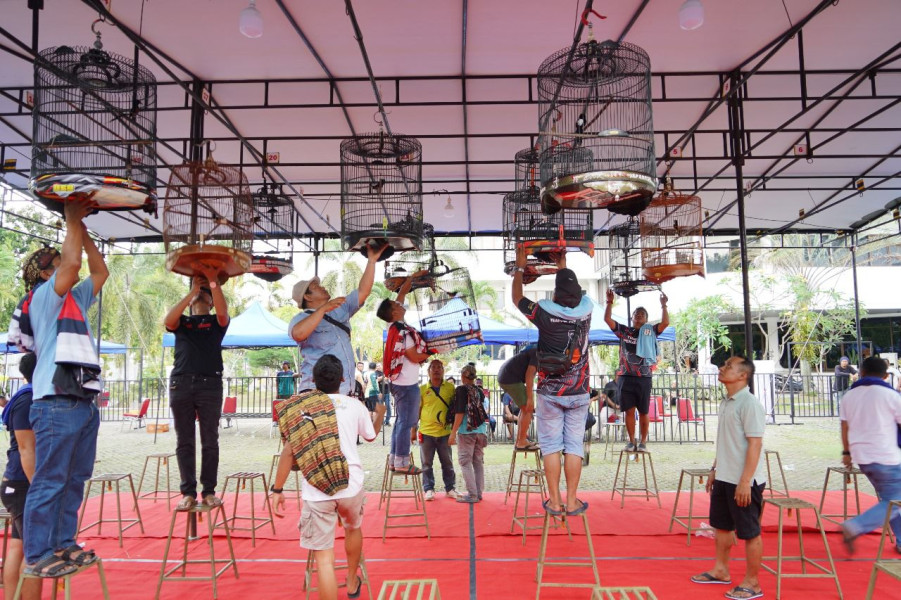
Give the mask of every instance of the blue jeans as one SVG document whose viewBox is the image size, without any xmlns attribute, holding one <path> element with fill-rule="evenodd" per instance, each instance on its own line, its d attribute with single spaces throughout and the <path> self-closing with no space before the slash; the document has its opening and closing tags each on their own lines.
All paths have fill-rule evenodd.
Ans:
<svg viewBox="0 0 901 600">
<path fill-rule="evenodd" d="M 542 454 L 547 455 L 562 451 L 566 454 L 583 457 L 583 441 L 586 420 L 590 399 L 588 394 L 584 394 L 568 396 L 551 396 L 538 393 L 536 406 L 537 434 Z"/>
<path fill-rule="evenodd" d="M 860 515 L 844 522 L 844 529 L 854 537 L 882 528 L 889 502 L 893 500 L 901 500 L 901 465 L 887 465 L 872 463 L 858 465 L 875 489 L 880 502 L 875 505 Z M 901 512 L 896 508 L 890 521 L 890 525 L 895 537 L 895 544 L 901 549 Z"/>
<path fill-rule="evenodd" d="M 421 397 L 419 385 L 402 386 L 391 383 L 391 392 L 395 400 L 395 421 L 392 431 L 390 454 L 394 456 L 394 467 L 399 468 L 407 468 L 410 463 L 410 437 L 412 428 L 418 424 Z"/>
<path fill-rule="evenodd" d="M 423 434 L 420 449 L 424 491 L 435 490 L 435 479 L 433 467 L 434 457 L 437 452 L 442 471 L 442 479 L 447 492 L 455 489 L 455 476 L 452 449 L 449 443 L 449 436 L 435 437 Z"/>
<path fill-rule="evenodd" d="M 384 393 L 382 401 L 386 406 L 386 412 L 384 420 L 384 425 L 389 425 L 392 417 L 392 399 L 390 393 Z"/>
<path fill-rule="evenodd" d="M 92 476 L 100 421 L 97 406 L 92 402 L 80 401 L 58 396 L 50 396 L 34 401 L 30 413 L 30 419 L 35 436 L 36 465 L 33 480 L 26 499 L 24 525 L 27 535 L 24 541 L 24 551 L 27 564 L 33 564 L 55 552 L 75 544 L 78 514 L 83 498 L 85 482 Z"/>
</svg>

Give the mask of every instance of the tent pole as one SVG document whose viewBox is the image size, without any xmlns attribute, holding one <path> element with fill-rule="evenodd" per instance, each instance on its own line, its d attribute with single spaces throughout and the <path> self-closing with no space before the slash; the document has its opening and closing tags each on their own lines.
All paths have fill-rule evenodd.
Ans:
<svg viewBox="0 0 901 600">
<path fill-rule="evenodd" d="M 159 417 L 162 394 L 162 390 L 165 379 L 163 375 L 164 373 L 164 366 L 165 346 L 162 344 L 161 351 L 161 359 L 159 381 L 157 396 L 157 405 L 153 443 L 155 445 L 157 441 L 159 427 Z"/>
<path fill-rule="evenodd" d="M 855 231 L 852 235 L 851 251 L 854 301 L 855 315 L 856 339 L 858 367 L 862 364 L 862 337 L 859 304 L 857 269 L 856 253 L 858 242 L 858 233 Z"/>
</svg>

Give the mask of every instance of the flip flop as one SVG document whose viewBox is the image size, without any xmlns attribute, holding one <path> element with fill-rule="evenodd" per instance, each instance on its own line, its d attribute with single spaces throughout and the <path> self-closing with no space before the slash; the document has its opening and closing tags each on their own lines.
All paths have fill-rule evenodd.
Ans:
<svg viewBox="0 0 901 600">
<path fill-rule="evenodd" d="M 588 509 L 589 505 L 588 503 L 580 500 L 577 500 L 581 503 L 579 507 L 571 511 L 567 510 L 566 513 L 567 516 L 577 516 L 583 513 Z"/>
<path fill-rule="evenodd" d="M 195 497 L 191 496 L 184 496 L 179 502 L 176 506 L 176 511 L 188 511 L 192 509 L 196 506 L 197 502 Z"/>
<path fill-rule="evenodd" d="M 352 599 L 360 597 L 363 582 L 359 576 L 356 576 L 357 587 L 355 592 L 350 592 L 348 586 L 347 590 L 347 594 L 348 598 Z"/>
<path fill-rule="evenodd" d="M 553 516 L 561 516 L 564 514 L 564 510 L 560 509 L 552 509 L 550 506 L 550 499 L 546 499 L 542 504 L 545 511 L 549 514 Z"/>
<path fill-rule="evenodd" d="M 516 446 L 516 450 L 521 451 L 536 451 L 540 450 L 540 445 L 536 442 L 529 442 L 526 446 Z"/>
<path fill-rule="evenodd" d="M 202 500 L 202 504 L 208 507 L 213 508 L 217 508 L 223 505 L 223 501 L 218 497 L 213 494 L 209 494 L 204 496 Z"/>
<path fill-rule="evenodd" d="M 730 600 L 753 600 L 764 596 L 763 590 L 755 591 L 752 589 L 740 586 L 737 586 L 723 595 Z M 741 594 L 743 595 L 736 595 Z"/>
<path fill-rule="evenodd" d="M 727 580 L 719 579 L 715 577 L 709 572 L 705 572 L 698 575 L 695 575 L 690 578 L 691 582 L 699 584 L 721 584 L 728 585 L 732 583 L 731 580 Z"/>
</svg>

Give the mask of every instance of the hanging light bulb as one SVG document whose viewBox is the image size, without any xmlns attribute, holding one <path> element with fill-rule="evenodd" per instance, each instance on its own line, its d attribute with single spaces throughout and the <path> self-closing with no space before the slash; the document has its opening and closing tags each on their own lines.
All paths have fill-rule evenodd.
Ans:
<svg viewBox="0 0 901 600">
<path fill-rule="evenodd" d="M 450 196 L 448 196 L 446 205 L 443 210 L 443 214 L 446 219 L 453 219 L 455 216 L 455 208 L 453 204 Z"/>
<path fill-rule="evenodd" d="M 249 5 L 241 11 L 239 19 L 239 31 L 245 36 L 249 38 L 258 38 L 262 36 L 263 32 L 263 22 L 262 15 L 255 5 L 256 0 L 250 0 Z"/>
<path fill-rule="evenodd" d="M 679 24 L 682 29 L 687 31 L 694 30 L 702 26 L 704 21 L 704 8 L 701 0 L 686 0 L 681 6 L 678 13 L 679 19 Z"/>
</svg>

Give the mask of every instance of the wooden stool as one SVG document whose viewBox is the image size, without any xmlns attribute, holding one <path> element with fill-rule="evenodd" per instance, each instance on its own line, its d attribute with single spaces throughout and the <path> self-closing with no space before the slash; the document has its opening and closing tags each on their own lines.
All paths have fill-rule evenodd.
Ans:
<svg viewBox="0 0 901 600">
<path fill-rule="evenodd" d="M 301 509 L 301 491 L 300 474 L 299 470 L 291 470 L 295 477 L 295 487 L 293 490 L 286 487 L 282 489 L 286 492 L 294 491 L 295 492 L 298 509 Z M 274 485 L 274 477 L 281 454 L 274 454 L 272 459 L 268 481 Z"/>
<path fill-rule="evenodd" d="M 102 523 L 118 523 L 118 537 L 119 547 L 123 547 L 123 532 L 133 526 L 138 525 L 143 535 L 144 531 L 140 514 L 135 490 L 131 474 L 102 474 L 89 479 L 78 521 L 77 533 L 80 533 L 98 525 L 98 535 L 102 534 Z M 98 520 L 88 525 L 81 527 L 92 485 L 96 482 L 101 484 L 100 504 Z M 130 487 L 133 507 L 136 515 L 135 519 L 122 519 L 120 488 L 120 481 L 127 479 Z M 116 507 L 116 519 L 103 519 L 105 492 L 113 489 L 115 483 Z"/>
<path fill-rule="evenodd" d="M 308 551 L 302 588 L 306 593 L 305 598 L 309 598 L 311 592 L 317 592 L 319 588 L 312 585 L 313 575 L 318 574 L 318 567 L 316 564 L 313 551 Z M 371 586 L 366 567 L 364 555 L 361 553 L 359 566 L 361 574 L 360 578 L 361 582 L 361 587 L 366 586 L 371 600 L 372 596 Z M 336 564 L 334 569 L 336 572 L 341 571 L 345 571 L 349 568 L 346 562 L 342 565 Z M 338 588 L 347 588 L 346 583 L 338 583 Z"/>
<path fill-rule="evenodd" d="M 151 454 L 146 456 L 144 466 L 139 481 L 137 492 L 137 500 L 151 500 L 155 503 L 161 496 L 167 500 L 167 508 L 171 511 L 171 499 L 180 496 L 180 492 L 171 490 L 169 459 L 177 455 L 174 453 L 163 453 L 159 454 Z M 152 460 L 156 461 L 154 485 L 153 491 L 141 492 L 148 464 Z M 161 465 L 165 465 L 166 475 L 166 486 L 165 490 L 159 490 L 160 474 L 160 469 Z"/>
<path fill-rule="evenodd" d="M 236 472 L 227 476 L 223 487 L 223 499 L 227 495 L 229 483 L 235 481 L 235 491 L 232 515 L 228 519 L 231 531 L 250 531 L 252 540 L 252 547 L 255 547 L 255 533 L 257 529 L 264 527 L 267 523 L 271 525 L 272 533 L 275 534 L 274 520 L 265 474 L 257 472 Z M 246 489 L 248 481 L 250 485 L 250 516 L 237 514 L 241 489 Z M 261 484 L 261 489 L 264 493 L 264 504 L 268 516 L 256 516 L 255 505 L 255 484 L 259 480 Z M 240 520 L 248 520 L 251 524 L 247 527 L 239 527 L 235 524 Z M 222 526 L 216 523 L 215 527 Z"/>
<path fill-rule="evenodd" d="M 404 528 L 425 526 L 427 537 L 430 540 L 430 533 L 421 479 L 421 473 L 411 474 L 394 471 L 388 471 L 387 483 L 385 493 L 385 504 L 386 508 L 382 540 L 384 543 L 388 528 Z M 412 498 L 414 502 L 413 512 L 392 515 L 390 508 L 392 499 L 396 500 L 400 498 Z M 390 519 L 407 519 L 421 517 L 422 521 L 416 521 L 412 523 L 389 524 Z M 405 482 L 410 481 L 410 487 L 402 488 L 395 488 L 394 483 L 397 478 L 403 478 Z"/>
<path fill-rule="evenodd" d="M 615 444 L 622 441 L 625 430 L 625 422 L 621 421 L 618 422 L 612 422 L 604 423 L 604 436 L 605 440 L 604 449 L 604 458 L 605 460 L 609 452 L 612 457 L 615 453 Z"/>
<path fill-rule="evenodd" d="M 649 587 L 602 587 L 598 586 L 593 589 L 591 600 L 657 600 L 656 596 Z"/>
<path fill-rule="evenodd" d="M 384 467 L 382 484 L 380 491 L 380 496 L 378 508 L 380 509 L 387 496 L 387 493 L 389 481 L 389 474 L 393 473 L 393 471 L 390 467 L 390 455 L 386 455 L 385 467 Z M 418 510 L 420 498 L 411 487 L 407 489 L 398 489 L 394 491 L 394 499 L 406 497 L 414 498 L 416 507 Z M 416 465 L 411 454 L 411 456 L 411 465 Z"/>
<path fill-rule="evenodd" d="M 535 461 L 535 467 L 538 471 L 543 469 L 541 457 L 540 449 L 518 449 L 514 442 L 512 455 L 505 494 L 505 505 L 512 490 L 513 491 L 517 456 L 522 453 L 527 461 L 529 454 L 534 455 Z"/>
<path fill-rule="evenodd" d="M 830 578 L 834 580 L 841 600 L 842 593 L 829 546 L 822 524 L 821 516 L 815 505 L 798 498 L 773 498 L 764 500 L 764 510 L 769 503 L 779 509 L 778 520 L 778 544 L 776 557 L 765 557 L 761 560 L 776 560 L 776 569 L 761 563 L 761 567 L 776 576 L 777 585 L 775 598 L 779 600 L 781 593 L 781 583 L 784 578 Z M 801 510 L 812 510 L 816 519 L 816 525 L 822 539 L 829 565 L 829 569 L 805 555 L 801 520 Z M 783 556 L 783 510 L 796 510 L 797 530 L 800 556 Z M 800 560 L 802 573 L 783 573 L 783 562 L 787 560 Z M 822 572 L 807 573 L 807 564 Z"/>
<path fill-rule="evenodd" d="M 592 442 L 593 433 L 589 430 L 587 439 L 583 439 L 583 466 L 589 466 L 590 462 L 590 454 Z"/>
<path fill-rule="evenodd" d="M 777 496 L 790 497 L 789 489 L 787 485 L 787 482 L 780 455 L 778 451 L 765 450 L 765 456 L 767 471 L 767 480 L 769 484 L 767 488 L 770 498 Z M 773 455 L 777 462 L 783 486 L 782 490 L 775 490 L 774 480 L 772 475 L 770 459 Z M 820 509 L 822 511 L 822 504 Z"/>
<path fill-rule="evenodd" d="M 887 511 L 876 559 L 872 569 L 867 593 L 866 600 L 871 600 L 874 594 L 877 575 L 880 571 L 885 573 L 895 579 L 901 581 L 901 559 L 886 559 L 882 558 L 887 536 L 890 540 L 890 523 L 893 509 L 901 510 L 901 500 L 890 501 Z"/>
<path fill-rule="evenodd" d="M 172 518 L 163 557 L 155 598 L 159 599 L 163 581 L 211 581 L 213 588 L 213 599 L 217 598 L 217 578 L 231 567 L 237 580 L 238 572 L 227 519 L 223 505 L 213 508 L 200 503 L 189 510 L 172 512 Z M 188 560 L 188 548 L 192 516 L 196 515 L 202 520 L 204 514 L 207 514 L 207 521 L 209 556 L 209 560 Z M 179 515 L 185 515 L 185 538 L 181 561 L 167 571 L 166 567 L 176 521 Z M 221 516 L 228 546 L 229 557 L 225 559 L 215 559 L 213 536 L 216 519 Z M 210 576 L 187 576 L 187 568 L 188 564 L 205 564 L 210 566 Z M 172 574 L 181 569 L 181 576 Z M 221 568 L 217 570 L 218 563 L 225 563 Z"/>
<path fill-rule="evenodd" d="M 528 518 L 534 519 L 543 516 L 539 513 L 529 514 L 529 498 L 532 493 L 539 493 L 538 502 L 543 501 L 547 494 L 544 472 L 539 469 L 524 469 L 519 472 L 519 481 L 514 485 L 515 495 L 514 511 L 510 530 L 512 534 L 517 525 L 522 528 L 523 546 L 526 542 L 526 535 L 528 530 L 541 529 L 542 525 L 528 526 Z M 525 492 L 524 509 L 522 515 L 518 514 L 518 508 L 520 501 L 520 495 Z"/>
<path fill-rule="evenodd" d="M 0 589 L 3 589 L 2 577 L 5 566 L 8 542 L 10 536 L 11 520 L 11 514 L 0 504 L 0 518 L 3 522 L 3 532 L 2 555 L 0 558 Z"/>
<path fill-rule="evenodd" d="M 819 509 L 820 515 L 822 519 L 833 523 L 839 525 L 851 516 L 855 516 L 860 514 L 860 506 L 858 480 L 857 476 L 863 473 L 858 468 L 854 467 L 848 468 L 843 466 L 841 467 L 828 467 L 826 473 Z M 842 475 L 843 511 L 841 514 L 823 514 L 823 509 L 830 476 L 834 472 Z M 853 515 L 849 515 L 848 510 L 848 487 L 852 480 L 853 476 L 853 485 L 856 508 L 857 512 Z"/>
<path fill-rule="evenodd" d="M 421 600 L 441 600 L 437 579 L 422 579 L 420 580 L 392 580 L 384 581 L 380 590 L 377 600 L 406 600 L 410 599 Z"/>
<path fill-rule="evenodd" d="M 102 559 L 98 558 L 97 560 L 89 565 L 85 565 L 74 572 L 64 576 L 51 578 L 43 578 L 33 575 L 26 575 L 24 572 L 20 574 L 14 595 L 11 599 L 18 600 L 21 598 L 21 593 L 23 584 L 26 579 L 48 579 L 52 580 L 51 600 L 56 600 L 58 591 L 58 580 L 62 579 L 64 583 L 64 596 L 66 600 L 71 599 L 71 579 L 86 570 L 96 566 L 98 571 L 104 600 L 109 600 L 109 596 Z"/>
<path fill-rule="evenodd" d="M 652 497 L 656 498 L 658 503 L 658 507 L 662 508 L 660 500 L 652 458 L 650 452 L 637 450 L 633 451 L 621 450 L 611 495 L 611 501 L 617 493 L 621 494 L 621 509 L 624 505 L 624 501 L 627 496 L 634 497 L 639 497 L 644 496 L 647 501 Z M 628 487 L 627 482 L 629 469 L 630 455 L 640 456 L 642 464 L 644 477 L 644 487 Z M 617 488 L 617 484 L 624 456 L 626 458 L 621 487 Z M 649 463 L 653 486 L 653 493 L 648 486 L 648 465 Z M 631 494 L 627 492 L 640 492 Z"/>
<path fill-rule="evenodd" d="M 693 497 L 695 490 L 695 479 L 698 480 L 699 485 L 704 486 L 704 477 L 709 477 L 710 473 L 710 469 L 682 469 L 677 490 L 673 511 L 668 531 L 671 532 L 675 523 L 687 528 L 687 546 L 691 544 L 692 535 L 693 531 L 704 530 L 714 531 L 709 527 L 692 527 L 693 513 Z M 689 506 L 687 515 L 676 515 L 684 478 L 688 474 L 690 481 Z M 687 523 L 682 520 L 687 518 Z"/>
<path fill-rule="evenodd" d="M 589 552 L 590 561 L 552 562 L 547 560 L 547 550 L 548 534 L 550 527 L 550 521 L 562 518 L 568 529 L 568 519 L 574 517 L 555 517 L 546 512 L 544 518 L 536 576 L 537 585 L 536 594 L 536 600 L 540 598 L 542 587 L 583 588 L 589 588 L 594 589 L 600 586 L 599 574 L 586 512 L 581 513 L 580 517 L 582 521 Z M 543 582 L 543 572 L 545 567 L 591 568 L 594 582 L 590 583 L 573 583 L 569 581 L 553 582 Z"/>
</svg>

